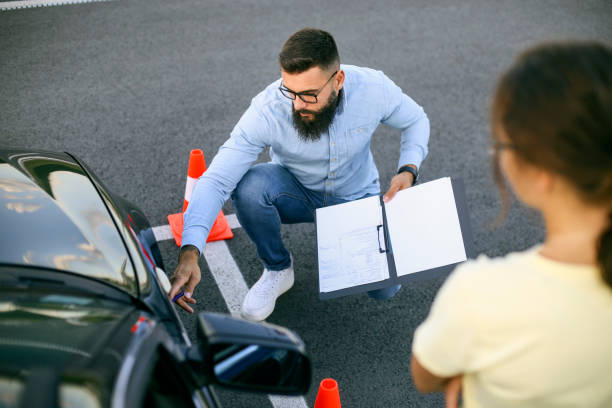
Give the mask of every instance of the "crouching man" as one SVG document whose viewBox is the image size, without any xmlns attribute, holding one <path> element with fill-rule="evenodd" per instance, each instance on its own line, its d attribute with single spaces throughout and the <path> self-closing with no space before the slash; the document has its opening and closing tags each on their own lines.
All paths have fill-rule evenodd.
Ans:
<svg viewBox="0 0 612 408">
<path fill-rule="evenodd" d="M 367 68 L 341 64 L 335 41 L 328 32 L 307 27 L 293 34 L 284 45 L 279 55 L 281 78 L 268 86 L 255 97 L 195 187 L 188 209 L 184 215 L 184 230 L 178 264 L 172 278 L 171 298 L 182 288 L 185 294 L 176 303 L 192 313 L 193 292 L 200 279 L 198 260 L 212 225 L 223 204 L 230 194 L 240 223 L 256 247 L 264 268 L 262 276 L 249 291 L 242 304 L 242 317 L 254 321 L 265 320 L 273 311 L 277 298 L 292 287 L 294 280 L 293 258 L 283 244 L 280 233 L 281 224 L 314 222 L 315 209 L 378 194 L 380 190 L 379 177 L 370 148 L 371 138 L 380 122 L 402 130 L 397 176 L 393 177 L 384 199 L 391 200 L 396 192 L 411 186 L 416 180 L 419 167 L 426 155 L 429 136 L 429 121 L 422 108 L 381 72 Z M 391 297 L 400 289 L 398 285 L 369 292 L 370 297 L 382 300 Z M 265 147 L 270 147 L 271 162 L 251 166 Z"/>
</svg>

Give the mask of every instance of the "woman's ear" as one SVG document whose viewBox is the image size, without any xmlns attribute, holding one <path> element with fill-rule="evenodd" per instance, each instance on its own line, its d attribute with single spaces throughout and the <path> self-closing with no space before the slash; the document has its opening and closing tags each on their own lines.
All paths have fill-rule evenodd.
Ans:
<svg viewBox="0 0 612 408">
<path fill-rule="evenodd" d="M 558 176 L 544 169 L 534 168 L 534 176 L 536 187 L 540 193 L 545 194 L 550 194 L 555 188 L 557 184 L 557 180 Z"/>
<path fill-rule="evenodd" d="M 558 176 L 546 170 L 531 166 L 529 172 L 530 186 L 528 187 L 521 200 L 531 207 L 541 210 L 550 202 L 556 202 L 556 196 L 558 196 L 560 184 Z"/>
</svg>

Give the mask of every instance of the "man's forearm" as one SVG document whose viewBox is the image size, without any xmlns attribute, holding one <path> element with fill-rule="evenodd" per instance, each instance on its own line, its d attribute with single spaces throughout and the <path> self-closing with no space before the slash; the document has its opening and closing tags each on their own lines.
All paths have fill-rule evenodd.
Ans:
<svg viewBox="0 0 612 408">
<path fill-rule="evenodd" d="M 190 203 L 184 215 L 184 226 L 182 240 L 183 244 L 189 244 L 195 246 L 201 253 L 214 223 L 225 202 L 238 183 L 256 159 L 263 148 L 239 132 L 231 136 L 219 150 L 208 169 L 196 184 L 193 190 Z"/>
<path fill-rule="evenodd" d="M 199 252 L 202 252 L 207 238 L 228 194 L 219 191 L 214 172 L 214 168 L 211 167 L 207 173 L 199 179 L 192 193 L 189 205 L 183 216 L 184 226 L 182 236 L 182 240 L 183 246 L 187 245 L 191 245 L 198 249 Z"/>
<path fill-rule="evenodd" d="M 428 151 L 428 144 L 430 132 L 430 126 L 429 119 L 425 113 L 421 118 L 410 126 L 402 131 L 400 149 L 400 154 L 399 165 L 412 164 L 418 168 L 427 155 Z"/>
</svg>

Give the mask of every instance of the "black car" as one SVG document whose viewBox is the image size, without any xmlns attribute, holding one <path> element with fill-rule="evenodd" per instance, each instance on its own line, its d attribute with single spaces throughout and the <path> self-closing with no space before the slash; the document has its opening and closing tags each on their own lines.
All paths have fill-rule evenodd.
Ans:
<svg viewBox="0 0 612 408">
<path fill-rule="evenodd" d="M 251 323 L 220 314 L 202 313 L 198 316 L 198 340 L 192 344 L 166 292 L 168 284 L 160 253 L 149 222 L 138 208 L 110 192 L 84 163 L 71 154 L 0 148 L 0 407 L 139 407 L 174 406 L 216 407 L 220 404 L 209 386 L 215 384 L 257 392 L 292 395 L 305 394 L 310 384 L 310 363 L 299 337 L 287 329 L 272 325 Z"/>
</svg>

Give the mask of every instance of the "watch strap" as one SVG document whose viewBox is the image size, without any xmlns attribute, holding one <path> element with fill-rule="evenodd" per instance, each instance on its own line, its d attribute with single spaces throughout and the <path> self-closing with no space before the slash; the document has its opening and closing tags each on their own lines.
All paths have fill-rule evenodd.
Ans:
<svg viewBox="0 0 612 408">
<path fill-rule="evenodd" d="M 403 172 L 410 172 L 414 177 L 413 185 L 416 184 L 416 183 L 418 179 L 418 170 L 415 168 L 409 165 L 404 165 L 398 169 L 397 174 L 399 174 Z"/>
</svg>

